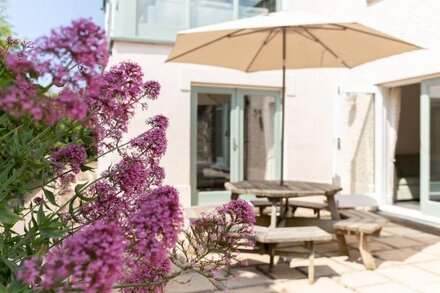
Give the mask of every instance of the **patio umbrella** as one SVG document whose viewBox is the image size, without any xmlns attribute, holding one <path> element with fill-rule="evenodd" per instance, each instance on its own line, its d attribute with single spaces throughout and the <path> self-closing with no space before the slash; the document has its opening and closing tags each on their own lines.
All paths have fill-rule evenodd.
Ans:
<svg viewBox="0 0 440 293">
<path fill-rule="evenodd" d="M 355 21 L 335 17 L 316 15 L 298 11 L 283 11 L 188 30 L 180 32 L 167 62 L 177 62 L 216 66 L 240 70 L 246 72 L 251 72 L 282 69 L 282 110 L 281 173 L 280 184 L 283 184 L 284 143 L 285 73 L 286 69 L 333 67 L 343 67 L 350 68 L 373 60 L 408 51 L 419 49 L 419 47 L 373 29 Z"/>
</svg>

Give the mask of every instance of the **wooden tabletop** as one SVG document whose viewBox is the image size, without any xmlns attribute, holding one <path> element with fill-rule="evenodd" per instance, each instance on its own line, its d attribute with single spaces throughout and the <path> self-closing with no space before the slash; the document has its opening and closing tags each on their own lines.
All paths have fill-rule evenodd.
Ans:
<svg viewBox="0 0 440 293">
<path fill-rule="evenodd" d="M 339 187 L 331 184 L 310 182 L 298 181 L 284 181 L 284 184 L 281 186 L 279 181 L 259 181 L 254 180 L 250 181 L 230 182 L 225 183 L 225 188 L 234 194 L 250 194 L 258 196 L 271 197 L 275 198 L 308 196 L 315 195 L 332 195 L 343 189 Z"/>
</svg>

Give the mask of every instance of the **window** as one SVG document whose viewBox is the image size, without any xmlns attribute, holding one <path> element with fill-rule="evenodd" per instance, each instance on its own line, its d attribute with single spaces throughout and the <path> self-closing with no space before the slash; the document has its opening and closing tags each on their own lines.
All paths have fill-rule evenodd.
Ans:
<svg viewBox="0 0 440 293">
<path fill-rule="evenodd" d="M 174 42 L 178 32 L 185 29 L 219 23 L 241 18 L 249 17 L 276 11 L 278 2 L 277 0 L 139 0 L 133 1 L 113 0 L 106 4 L 108 8 L 106 11 L 108 20 L 114 26 L 114 30 L 108 27 L 111 32 L 111 38 L 133 39 L 164 42 Z"/>
<path fill-rule="evenodd" d="M 239 0 L 239 18 L 249 17 L 262 14 L 276 11 L 276 0 Z"/>
</svg>

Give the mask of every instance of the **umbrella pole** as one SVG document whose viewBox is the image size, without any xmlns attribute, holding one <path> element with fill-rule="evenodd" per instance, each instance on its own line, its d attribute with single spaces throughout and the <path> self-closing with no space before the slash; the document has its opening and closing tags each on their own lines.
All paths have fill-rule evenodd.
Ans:
<svg viewBox="0 0 440 293">
<path fill-rule="evenodd" d="M 280 165 L 281 169 L 280 178 L 280 185 L 284 185 L 284 139 L 285 117 L 285 104 L 286 106 L 285 97 L 286 67 L 286 27 L 283 27 L 282 30 L 282 91 L 281 96 L 282 102 L 281 117 L 282 115 L 281 130 L 281 160 Z"/>
</svg>

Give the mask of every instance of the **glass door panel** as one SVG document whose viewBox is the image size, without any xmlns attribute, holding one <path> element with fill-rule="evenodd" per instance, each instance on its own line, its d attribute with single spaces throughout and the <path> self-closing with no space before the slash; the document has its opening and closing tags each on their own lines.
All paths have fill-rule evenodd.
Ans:
<svg viewBox="0 0 440 293">
<path fill-rule="evenodd" d="M 440 79 L 434 79 L 422 82 L 421 109 L 421 209 L 424 214 L 440 217 Z"/>
<path fill-rule="evenodd" d="M 224 185 L 228 181 L 253 180 L 274 180 L 279 178 L 280 154 L 280 98 L 277 92 L 269 91 L 245 90 L 226 88 L 194 87 L 192 91 L 191 105 L 191 117 L 192 121 L 191 132 L 191 170 L 192 204 L 202 205 L 223 203 L 229 201 L 230 193 L 225 190 Z"/>
<path fill-rule="evenodd" d="M 215 191 L 224 190 L 224 183 L 230 181 L 230 118 L 231 98 L 231 94 L 198 93 L 197 98 L 197 189 L 200 191 Z"/>
<path fill-rule="evenodd" d="M 429 88 L 430 104 L 430 159 L 429 163 L 430 167 L 430 185 L 429 200 L 432 201 L 440 202 L 440 85 L 436 86 L 432 86 Z"/>
</svg>

